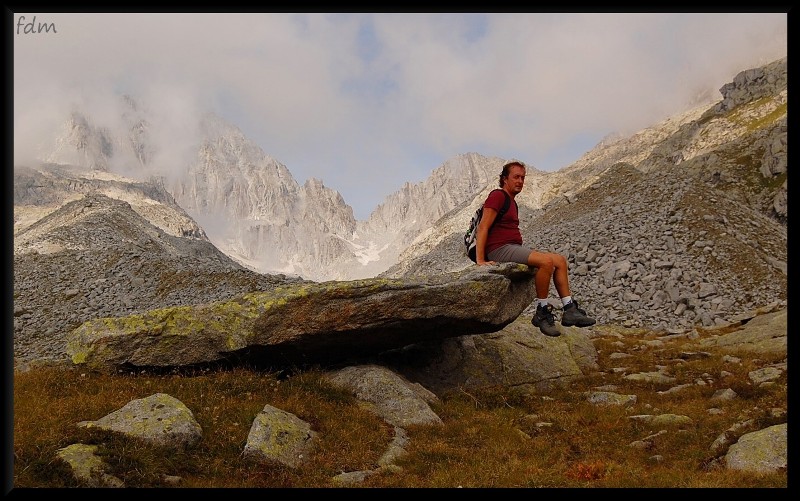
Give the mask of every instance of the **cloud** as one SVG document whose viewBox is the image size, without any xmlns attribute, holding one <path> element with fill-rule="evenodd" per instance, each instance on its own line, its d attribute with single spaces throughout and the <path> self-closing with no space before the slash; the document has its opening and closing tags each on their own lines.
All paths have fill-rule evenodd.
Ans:
<svg viewBox="0 0 800 501">
<path fill-rule="evenodd" d="M 521 159 L 539 169 L 554 170 L 568 165 L 610 132 L 632 133 L 683 110 L 702 99 L 720 100 L 718 89 L 741 71 L 787 55 L 787 13 L 684 14 L 618 13 L 570 14 L 521 13 L 503 14 L 87 14 L 15 14 L 15 19 L 53 24 L 58 33 L 14 34 L 14 137 L 15 159 L 32 159 L 73 106 L 86 106 L 104 120 L 113 121 L 112 96 L 128 92 L 159 113 L 157 128 L 163 164 L 177 168 L 193 146 L 191 118 L 212 110 L 236 125 L 269 155 L 286 165 L 300 183 L 313 176 L 341 192 L 360 220 L 406 181 L 418 182 L 453 155 L 473 151 L 492 156 Z"/>
</svg>

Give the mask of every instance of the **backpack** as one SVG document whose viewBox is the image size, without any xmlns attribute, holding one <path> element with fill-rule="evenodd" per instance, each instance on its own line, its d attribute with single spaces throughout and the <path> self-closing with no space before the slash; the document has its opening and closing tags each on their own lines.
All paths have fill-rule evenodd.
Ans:
<svg viewBox="0 0 800 501">
<path fill-rule="evenodd" d="M 464 236 L 465 254 L 474 262 L 476 262 L 476 248 L 477 230 L 483 214 L 483 203 L 476 211 L 471 219 L 468 229 Z M 510 207 L 511 197 L 503 190 L 498 190 L 503 192 L 505 196 L 505 202 L 492 224 L 492 226 L 501 219 Z M 496 189 L 492 191 L 499 191 Z"/>
</svg>

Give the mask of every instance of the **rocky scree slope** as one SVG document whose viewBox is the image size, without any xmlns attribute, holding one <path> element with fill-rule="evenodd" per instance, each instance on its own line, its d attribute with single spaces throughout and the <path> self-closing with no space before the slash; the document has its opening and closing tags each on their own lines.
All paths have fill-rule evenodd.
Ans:
<svg viewBox="0 0 800 501">
<path fill-rule="evenodd" d="M 125 316 L 163 307 L 205 303 L 227 299 L 249 292 L 271 290 L 281 284 L 303 282 L 298 278 L 254 273 L 229 258 L 206 240 L 169 235 L 146 220 L 126 202 L 95 193 L 68 203 L 15 235 L 14 272 L 14 362 L 21 368 L 32 362 L 69 362 L 65 352 L 66 334 L 88 320 L 96 318 Z"/>
<path fill-rule="evenodd" d="M 22 166 L 15 166 L 13 179 L 14 215 L 14 238 L 33 223 L 67 203 L 79 199 L 88 194 L 100 194 L 127 202 L 138 213 L 154 225 L 170 235 L 208 240 L 204 231 L 178 204 L 157 179 L 146 181 L 137 181 L 108 172 L 97 170 L 88 170 L 68 165 L 43 164 L 36 167 Z"/>
<path fill-rule="evenodd" d="M 602 143 L 572 166 L 556 173 L 549 180 L 552 192 L 541 194 L 542 206 L 520 203 L 520 223 L 524 240 L 533 247 L 559 252 L 570 258 L 572 291 L 579 301 L 601 323 L 618 322 L 631 327 L 643 326 L 682 331 L 698 324 L 706 326 L 721 324 L 744 311 L 772 303 L 785 304 L 787 291 L 787 126 L 786 59 L 756 70 L 743 72 L 721 90 L 726 99 L 708 108 L 695 110 L 624 139 Z M 405 259 L 381 275 L 389 277 L 457 270 L 473 265 L 463 254 L 462 236 L 472 212 L 486 196 L 483 192 L 472 203 L 456 209 L 438 221 L 435 228 L 405 252 Z"/>
</svg>

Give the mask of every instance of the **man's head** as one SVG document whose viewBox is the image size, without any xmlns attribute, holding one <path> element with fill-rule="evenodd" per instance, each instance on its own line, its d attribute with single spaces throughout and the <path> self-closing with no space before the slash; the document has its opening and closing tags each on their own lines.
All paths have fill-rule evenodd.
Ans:
<svg viewBox="0 0 800 501">
<path fill-rule="evenodd" d="M 523 187 L 526 173 L 526 166 L 521 162 L 515 160 L 504 165 L 501 173 L 499 177 L 499 186 L 509 192 L 515 194 L 520 193 Z"/>
</svg>

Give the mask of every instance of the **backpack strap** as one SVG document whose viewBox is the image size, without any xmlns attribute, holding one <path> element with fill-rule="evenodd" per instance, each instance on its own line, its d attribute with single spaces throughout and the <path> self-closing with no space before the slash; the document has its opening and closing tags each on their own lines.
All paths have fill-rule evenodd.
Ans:
<svg viewBox="0 0 800 501">
<path fill-rule="evenodd" d="M 508 210 L 510 208 L 511 198 L 505 190 L 501 189 L 497 189 L 494 191 L 502 191 L 505 197 L 505 201 L 497 216 L 493 222 L 492 221 L 492 226 L 501 219 Z M 515 203 L 516 205 L 516 200 Z"/>
</svg>

